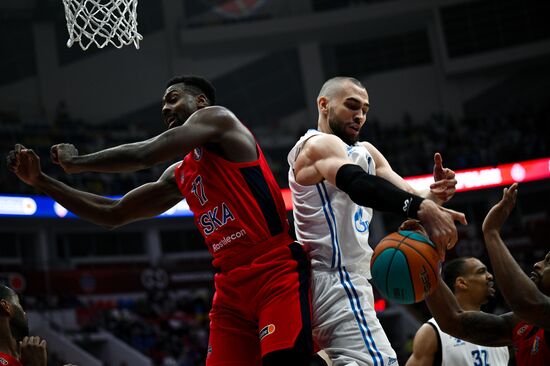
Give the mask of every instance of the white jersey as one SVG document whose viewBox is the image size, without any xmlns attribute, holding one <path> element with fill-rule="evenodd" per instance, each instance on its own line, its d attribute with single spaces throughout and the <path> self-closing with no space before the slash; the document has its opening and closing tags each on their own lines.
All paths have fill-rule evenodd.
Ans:
<svg viewBox="0 0 550 366">
<path fill-rule="evenodd" d="M 305 142 L 312 137 L 323 133 L 316 130 L 309 130 L 297 143 L 289 154 L 289 183 L 292 193 L 296 234 L 299 242 L 307 247 L 312 267 L 312 278 L 311 283 L 313 336 L 316 343 L 330 358 L 333 366 L 398 366 L 397 357 L 377 317 L 374 308 L 374 296 L 369 281 L 372 250 L 368 243 L 369 227 L 373 214 L 372 209 L 359 206 L 352 201 L 347 194 L 325 180 L 313 186 L 302 186 L 296 182 L 294 174 L 295 161 Z M 347 147 L 348 156 L 352 162 L 360 166 L 369 174 L 375 174 L 375 164 L 371 155 L 363 145 L 358 143 Z"/>
<path fill-rule="evenodd" d="M 509 351 L 507 347 L 490 347 L 473 344 L 447 334 L 440 329 L 434 317 L 427 321 L 436 328 L 441 344 L 441 366 L 467 366 L 476 365 L 507 366 L 509 359 Z"/>
<path fill-rule="evenodd" d="M 296 144 L 288 155 L 289 171 L 289 185 L 291 190 L 294 207 L 293 212 L 297 238 L 299 242 L 307 247 L 311 260 L 312 268 L 322 270 L 333 270 L 344 267 L 351 271 L 364 273 L 370 279 L 370 261 L 372 254 L 372 249 L 368 244 L 369 228 L 373 213 L 372 209 L 363 207 L 354 203 L 346 193 L 326 181 L 310 186 L 302 186 L 296 182 L 294 174 L 294 167 L 296 159 L 304 144 L 309 138 L 323 133 L 316 130 L 310 129 Z M 348 157 L 356 164 L 360 166 L 369 174 L 375 175 L 375 163 L 367 148 L 358 143 L 353 146 L 347 146 Z"/>
</svg>

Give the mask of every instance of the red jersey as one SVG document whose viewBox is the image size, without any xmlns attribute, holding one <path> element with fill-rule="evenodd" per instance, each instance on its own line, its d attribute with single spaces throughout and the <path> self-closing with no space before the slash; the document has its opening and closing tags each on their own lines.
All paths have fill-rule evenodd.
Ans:
<svg viewBox="0 0 550 366">
<path fill-rule="evenodd" d="M 518 366 L 546 366 L 550 365 L 550 348 L 548 343 L 550 340 L 546 338 L 546 331 L 543 329 L 523 322 L 519 322 L 514 329 L 512 336 L 514 347 L 516 351 L 516 362 Z"/>
<path fill-rule="evenodd" d="M 0 352 L 0 365 L 5 366 L 22 366 L 22 365 L 19 360 L 10 355 Z"/>
<path fill-rule="evenodd" d="M 241 265 L 247 264 L 260 255 L 278 246 L 287 245 L 293 241 L 288 232 L 289 225 L 287 220 L 284 202 L 279 188 L 261 150 L 257 144 L 259 157 L 256 161 L 241 163 L 231 162 L 202 147 L 196 148 L 185 157 L 182 162 L 175 170 L 176 181 L 190 208 L 194 215 L 195 224 L 202 234 L 213 258 L 213 265 L 223 272 Z"/>
</svg>

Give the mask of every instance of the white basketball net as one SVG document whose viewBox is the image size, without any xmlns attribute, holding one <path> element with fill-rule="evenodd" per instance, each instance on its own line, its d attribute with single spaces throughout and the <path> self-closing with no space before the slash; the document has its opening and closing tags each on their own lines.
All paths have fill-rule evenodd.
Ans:
<svg viewBox="0 0 550 366">
<path fill-rule="evenodd" d="M 98 48 L 102 48 L 110 43 L 118 48 L 133 43 L 138 50 L 139 48 L 139 41 L 144 38 L 137 32 L 137 6 L 138 0 L 63 0 L 69 36 L 66 46 L 71 47 L 75 42 L 79 43 L 81 48 L 85 51 L 93 42 Z"/>
</svg>

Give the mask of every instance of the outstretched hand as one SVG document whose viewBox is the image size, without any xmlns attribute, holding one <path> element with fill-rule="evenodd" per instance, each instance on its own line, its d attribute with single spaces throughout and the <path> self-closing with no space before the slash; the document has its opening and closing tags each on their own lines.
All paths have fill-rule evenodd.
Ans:
<svg viewBox="0 0 550 366">
<path fill-rule="evenodd" d="M 52 146 L 50 150 L 50 158 L 53 163 L 61 166 L 63 170 L 67 173 L 73 173 L 74 171 L 71 164 L 73 158 L 79 155 L 79 152 L 73 144 L 65 143 L 61 143 Z"/>
<path fill-rule="evenodd" d="M 458 240 L 458 235 L 455 223 L 457 221 L 464 225 L 468 225 L 464 214 L 460 212 L 445 208 L 438 205 L 430 200 L 423 200 L 418 211 L 418 216 L 429 237 L 436 245 L 441 259 L 445 258 L 446 250 L 453 248 Z"/>
<path fill-rule="evenodd" d="M 455 178 L 455 173 L 453 170 L 443 167 L 442 162 L 442 157 L 440 153 L 434 153 L 434 167 L 433 171 L 434 183 L 430 185 L 430 192 L 431 198 L 440 204 L 444 203 L 451 199 L 454 195 L 456 191 L 456 187 L 457 181 Z"/>
<path fill-rule="evenodd" d="M 514 183 L 508 188 L 504 188 L 503 192 L 503 196 L 501 200 L 495 205 L 491 209 L 488 213 L 484 220 L 482 227 L 483 232 L 493 231 L 494 230 L 499 231 L 515 206 L 517 198 L 517 192 L 518 184 Z"/>
<path fill-rule="evenodd" d="M 13 150 L 9 152 L 6 158 L 7 165 L 9 170 L 16 174 L 18 178 L 27 184 L 32 186 L 40 176 L 42 174 L 40 162 L 40 159 L 32 149 L 28 149 L 20 144 L 16 144 Z"/>
</svg>

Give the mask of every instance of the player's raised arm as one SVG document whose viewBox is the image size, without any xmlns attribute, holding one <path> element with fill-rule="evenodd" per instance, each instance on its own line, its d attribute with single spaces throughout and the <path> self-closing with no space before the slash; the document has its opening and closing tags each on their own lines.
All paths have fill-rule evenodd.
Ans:
<svg viewBox="0 0 550 366">
<path fill-rule="evenodd" d="M 431 313 L 443 332 L 472 343 L 488 346 L 503 346 L 512 344 L 512 332 L 519 319 L 513 313 L 509 313 L 502 315 L 495 315 L 479 311 L 466 311 L 461 308 L 452 292 L 439 276 L 438 285 L 433 293 L 425 299 Z"/>
<path fill-rule="evenodd" d="M 531 279 L 524 273 L 507 248 L 500 235 L 501 228 L 515 206 L 518 186 L 516 182 L 509 188 L 505 188 L 502 199 L 488 212 L 483 224 L 483 232 L 487 250 L 493 269 L 496 281 L 505 299 L 517 316 L 528 323 L 550 330 L 550 298 L 536 286 L 544 286 L 541 280 L 543 271 L 550 261 L 550 252 L 542 261 L 535 264 Z"/>
<path fill-rule="evenodd" d="M 295 176 L 298 183 L 304 185 L 310 185 L 315 184 L 325 179 L 349 195 L 354 202 L 363 206 L 404 215 L 406 217 L 417 218 L 418 211 L 423 199 L 396 186 L 386 179 L 366 173 L 360 166 L 355 164 L 347 157 L 345 144 L 335 135 L 324 134 L 312 137 L 305 143 L 296 160 L 295 167 Z"/>
<path fill-rule="evenodd" d="M 168 168 L 156 182 L 143 185 L 133 190 L 120 199 L 111 199 L 75 189 L 44 174 L 41 170 L 39 157 L 31 150 L 17 144 L 15 149 L 9 153 L 7 158 L 8 168 L 16 174 L 21 180 L 48 195 L 68 210 L 84 219 L 108 228 L 113 228 L 134 221 L 145 218 L 153 217 L 166 211 L 183 199 L 174 179 L 175 164 Z"/>
<path fill-rule="evenodd" d="M 455 245 L 458 239 L 456 228 L 454 220 L 467 224 L 464 214 L 449 209 L 443 208 L 430 200 L 426 200 L 395 185 L 386 179 L 366 173 L 361 167 L 352 163 L 347 157 L 344 143 L 337 136 L 327 134 L 312 137 L 305 143 L 296 160 L 294 173 L 298 184 L 309 185 L 315 184 L 325 179 L 349 195 L 350 199 L 359 205 L 382 211 L 396 213 L 407 217 L 420 219 L 433 241 L 437 244 L 440 255 L 444 257 L 445 250 Z"/>
<path fill-rule="evenodd" d="M 68 144 L 59 144 L 51 147 L 51 157 L 54 163 L 58 163 L 67 173 L 74 173 L 90 171 L 99 172 L 121 172 L 134 171 L 147 168 L 159 163 L 184 156 L 195 147 L 205 144 L 215 144 L 219 142 L 223 135 L 229 133 L 236 128 L 239 123 L 233 113 L 223 107 L 217 106 L 201 108 L 193 113 L 182 125 L 171 128 L 159 135 L 144 141 L 120 145 L 93 153 L 79 156 L 75 146 Z"/>
<path fill-rule="evenodd" d="M 441 205 L 451 199 L 455 195 L 457 181 L 455 178 L 455 172 L 448 168 L 443 167 L 442 158 L 440 153 L 434 153 L 434 167 L 433 171 L 434 181 L 428 189 L 420 190 L 415 189 L 398 174 L 394 171 L 388 161 L 378 149 L 373 145 L 367 142 L 361 142 L 368 149 L 376 163 L 376 175 L 388 180 L 396 186 L 408 192 L 412 193 L 421 197 L 429 199 Z"/>
</svg>

